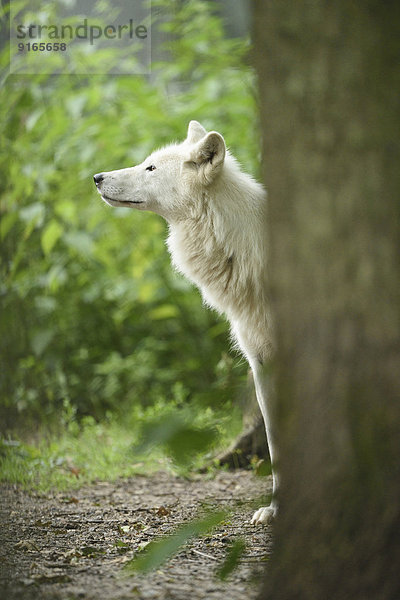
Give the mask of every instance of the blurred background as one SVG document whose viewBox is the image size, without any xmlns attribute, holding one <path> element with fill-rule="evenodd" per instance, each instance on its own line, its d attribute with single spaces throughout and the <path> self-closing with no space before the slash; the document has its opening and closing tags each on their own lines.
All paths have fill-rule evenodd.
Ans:
<svg viewBox="0 0 400 600">
<path fill-rule="evenodd" d="M 127 167 L 141 162 L 154 148 L 185 137 L 189 119 L 197 119 L 208 129 L 219 130 L 244 168 L 258 178 L 260 143 L 254 73 L 249 64 L 249 2 L 244 0 L 214 2 L 153 0 L 151 7 L 151 69 L 149 74 L 116 75 L 102 71 L 107 49 L 89 53 L 79 49 L 69 57 L 69 74 L 18 74 L 18 57 L 11 75 L 8 71 L 7 17 L 9 5 L 3 4 L 1 115 L 1 225 L 0 338 L 2 362 L 0 411 L 3 451 L 7 455 L 6 476 L 19 479 L 18 460 L 31 460 L 36 469 L 52 471 L 55 464 L 92 476 L 90 452 L 98 458 L 108 452 L 102 467 L 130 469 L 133 455 L 125 455 L 139 437 L 138 427 L 156 422 L 152 441 L 166 441 L 158 422 L 188 423 L 206 432 L 205 445 L 225 446 L 241 429 L 241 399 L 246 392 L 247 365 L 230 350 L 228 327 L 224 319 L 202 306 L 199 292 L 172 270 L 165 246 L 166 225 L 158 215 L 113 209 L 103 204 L 93 185 L 93 173 Z M 59 7 L 84 17 L 84 3 L 66 2 L 40 6 L 56 24 Z M 120 60 L 135 60 L 135 47 L 108 55 L 110 69 Z M 32 2 L 12 3 L 15 14 L 32 9 Z M 63 72 L 54 55 L 54 72 Z M 83 63 L 87 74 L 76 75 Z M 99 1 L 99 14 L 107 6 Z"/>
</svg>

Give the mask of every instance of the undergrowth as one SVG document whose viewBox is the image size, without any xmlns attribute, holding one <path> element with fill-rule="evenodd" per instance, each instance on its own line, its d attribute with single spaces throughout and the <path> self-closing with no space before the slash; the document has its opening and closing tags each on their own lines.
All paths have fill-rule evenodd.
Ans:
<svg viewBox="0 0 400 600">
<path fill-rule="evenodd" d="M 0 438 L 0 481 L 18 484 L 25 488 L 45 492 L 51 489 L 64 490 L 73 489 L 98 480 L 113 480 L 140 474 L 144 475 L 160 470 L 186 476 L 200 468 L 212 463 L 212 456 L 218 447 L 226 446 L 240 430 L 241 423 L 239 411 L 233 409 L 222 413 L 208 407 L 202 411 L 193 411 L 175 406 L 150 407 L 145 410 L 137 407 L 128 415 L 122 416 L 109 415 L 99 423 L 92 417 L 85 417 L 79 421 L 68 403 L 64 408 L 59 423 L 37 429 L 13 431 Z"/>
</svg>

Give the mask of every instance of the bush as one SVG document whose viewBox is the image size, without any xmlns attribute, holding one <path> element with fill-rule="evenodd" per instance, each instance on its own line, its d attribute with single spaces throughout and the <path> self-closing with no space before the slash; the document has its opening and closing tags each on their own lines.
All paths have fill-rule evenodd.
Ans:
<svg viewBox="0 0 400 600">
<path fill-rule="evenodd" d="M 168 40 L 163 60 L 154 65 L 152 76 L 9 76 L 1 89 L 1 119 L 1 236 L 2 242 L 0 340 L 3 363 L 1 383 L 1 417 L 6 427 L 22 416 L 49 419 L 57 415 L 66 400 L 81 415 L 103 416 L 106 410 L 118 411 L 128 403 L 152 404 L 171 399 L 184 404 L 192 399 L 210 404 L 230 399 L 245 367 L 236 367 L 227 354 L 227 325 L 213 313 L 203 308 L 198 292 L 172 270 L 164 244 L 166 226 L 158 216 L 110 208 L 102 204 L 92 182 L 93 173 L 139 163 L 155 146 L 185 137 L 187 124 L 192 117 L 201 121 L 205 127 L 220 130 L 246 168 L 255 172 L 258 155 L 258 143 L 253 73 L 245 63 L 247 40 L 226 39 L 221 21 L 212 11 L 212 3 L 197 0 L 168 3 L 164 1 L 153 2 L 160 27 L 166 30 Z"/>
</svg>

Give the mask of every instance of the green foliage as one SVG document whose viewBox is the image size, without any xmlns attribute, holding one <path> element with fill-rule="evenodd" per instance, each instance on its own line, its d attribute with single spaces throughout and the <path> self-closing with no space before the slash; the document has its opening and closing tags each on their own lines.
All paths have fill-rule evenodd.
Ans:
<svg viewBox="0 0 400 600">
<path fill-rule="evenodd" d="M 233 572 L 238 565 L 241 558 L 245 551 L 246 547 L 244 540 L 241 538 L 236 538 L 233 542 L 229 549 L 224 561 L 218 571 L 218 575 L 221 580 L 227 579 L 229 575 Z"/>
<path fill-rule="evenodd" d="M 54 488 L 67 491 L 96 480 L 112 480 L 118 477 L 129 476 L 139 473 L 148 473 L 158 468 L 168 469 L 168 461 L 156 450 L 151 457 L 134 455 L 131 453 L 132 437 L 136 434 L 134 429 L 122 426 L 114 420 L 107 419 L 98 424 L 90 417 L 86 417 L 79 426 L 69 423 L 57 437 L 53 436 L 47 437 L 43 431 L 39 439 L 34 443 L 29 443 L 19 440 L 0 439 L 0 480 L 19 484 L 28 489 L 35 489 L 44 492 Z"/>
<path fill-rule="evenodd" d="M 190 424 L 176 404 L 167 405 L 158 403 L 145 408 L 134 403 L 123 419 L 110 412 L 99 422 L 89 415 L 78 420 L 75 407 L 66 401 L 60 415 L 60 423 L 56 434 L 48 432 L 46 425 L 40 428 L 33 439 L 21 434 L 17 437 L 0 438 L 0 481 L 21 484 L 24 488 L 46 491 L 53 488 L 68 490 L 96 480 L 108 480 L 140 474 L 147 474 L 161 469 L 187 476 L 190 469 L 197 468 L 203 464 L 204 458 L 198 454 L 213 445 L 226 445 L 232 433 L 239 430 L 241 421 L 239 411 L 227 411 L 222 408 L 201 410 L 193 406 Z M 149 453 L 149 443 L 140 445 L 140 440 L 150 440 L 146 435 L 154 435 Z M 194 444 L 188 444 L 188 436 L 194 433 L 197 437 Z M 155 423 L 160 424 L 157 433 Z"/>
<path fill-rule="evenodd" d="M 178 412 L 171 407 L 157 411 L 155 418 L 146 420 L 142 428 L 140 433 L 142 440 L 141 444 L 137 447 L 137 451 L 141 452 L 158 447 L 164 448 L 168 456 L 172 458 L 177 465 L 185 467 L 192 463 L 195 456 L 200 452 L 204 452 L 216 441 L 219 432 L 216 426 L 199 425 L 194 426 L 188 410 Z"/>
<path fill-rule="evenodd" d="M 170 2 L 153 0 L 158 26 L 168 32 L 162 60 L 153 65 L 152 76 L 87 76 L 10 75 L 2 85 L 0 108 L 1 135 L 0 164 L 2 175 L 0 215 L 1 219 L 0 339 L 2 362 L 0 417 L 5 427 L 12 427 L 20 417 L 48 420 L 60 414 L 66 401 L 78 415 L 102 416 L 109 410 L 120 412 L 130 406 L 164 406 L 171 401 L 180 407 L 194 400 L 203 406 L 220 404 L 233 398 L 244 368 L 227 356 L 227 326 L 219 317 L 202 307 L 198 292 L 171 269 L 164 243 L 167 227 L 158 216 L 108 207 L 102 204 L 92 182 L 92 173 L 124 167 L 139 162 L 156 146 L 185 136 L 188 120 L 196 118 L 209 128 L 220 130 L 245 167 L 254 173 L 259 152 L 252 71 L 245 64 L 247 41 L 226 39 L 221 21 L 212 11 L 212 3 L 196 0 L 189 2 Z M 94 54 L 89 60 L 101 61 L 103 56 Z"/>
<path fill-rule="evenodd" d="M 212 512 L 205 516 L 181 526 L 175 534 L 150 543 L 138 556 L 128 563 L 126 568 L 145 573 L 156 569 L 160 566 L 169 558 L 178 552 L 181 547 L 192 538 L 205 534 L 218 525 L 226 518 L 227 514 L 224 510 L 217 512 Z"/>
</svg>

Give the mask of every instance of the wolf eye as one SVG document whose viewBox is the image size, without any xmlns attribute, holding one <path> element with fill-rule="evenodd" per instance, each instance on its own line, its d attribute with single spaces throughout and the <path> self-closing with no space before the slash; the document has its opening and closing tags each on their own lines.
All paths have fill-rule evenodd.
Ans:
<svg viewBox="0 0 400 600">
<path fill-rule="evenodd" d="M 151 166 L 146 167 L 146 171 L 153 171 L 157 168 L 153 165 L 149 165 Z"/>
</svg>

